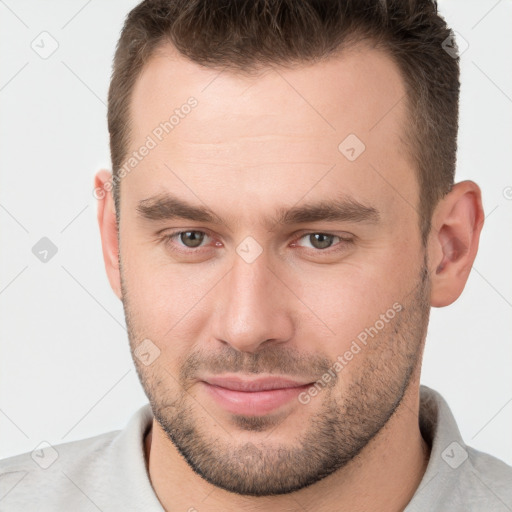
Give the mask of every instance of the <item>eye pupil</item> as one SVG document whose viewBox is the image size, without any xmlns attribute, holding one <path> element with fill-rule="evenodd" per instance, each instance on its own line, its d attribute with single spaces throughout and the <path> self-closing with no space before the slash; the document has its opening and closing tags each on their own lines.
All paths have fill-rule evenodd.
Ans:
<svg viewBox="0 0 512 512">
<path fill-rule="evenodd" d="M 182 243 L 186 246 L 191 248 L 199 246 L 202 242 L 204 238 L 204 233 L 197 231 L 189 231 L 180 233 L 180 239 Z"/>
<path fill-rule="evenodd" d="M 331 245 L 333 236 L 320 233 L 316 233 L 311 235 L 310 236 L 310 240 L 312 244 L 312 246 L 318 249 L 324 249 L 330 246 Z"/>
</svg>

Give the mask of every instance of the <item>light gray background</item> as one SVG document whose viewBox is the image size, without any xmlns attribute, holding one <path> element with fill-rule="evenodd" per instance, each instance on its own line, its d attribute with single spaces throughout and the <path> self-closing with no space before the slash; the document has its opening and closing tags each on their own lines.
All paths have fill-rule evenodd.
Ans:
<svg viewBox="0 0 512 512">
<path fill-rule="evenodd" d="M 1 238 L 0 265 L 0 458 L 32 450 L 43 440 L 54 444 L 84 438 L 123 427 L 136 409 L 147 401 L 137 378 L 129 352 L 122 305 L 111 290 L 104 269 L 96 217 L 96 202 L 92 195 L 94 173 L 101 167 L 110 168 L 105 105 L 114 49 L 124 18 L 136 1 L 0 1 L 0 234 Z M 466 443 L 512 464 L 512 342 L 512 229 L 512 149 L 511 1 L 440 1 L 440 9 L 450 24 L 470 45 L 462 55 L 461 118 L 457 180 L 472 179 L 481 185 L 487 217 L 476 262 L 463 295 L 455 304 L 443 309 L 433 309 L 425 353 L 422 382 L 441 392 L 449 403 Z M 59 250 L 46 264 L 36 259 L 31 248 L 43 237 L 49 237 Z M 45 60 L 31 48 L 32 41 L 48 49 L 52 43 L 48 36 L 38 36 L 45 30 L 58 42 L 58 49 Z"/>
</svg>

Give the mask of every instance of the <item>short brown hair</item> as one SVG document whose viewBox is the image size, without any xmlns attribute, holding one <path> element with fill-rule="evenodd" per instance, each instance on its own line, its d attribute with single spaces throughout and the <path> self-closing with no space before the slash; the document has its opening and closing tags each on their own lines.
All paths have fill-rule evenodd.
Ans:
<svg viewBox="0 0 512 512">
<path fill-rule="evenodd" d="M 451 41 L 453 34 L 437 11 L 437 3 L 429 0 L 145 0 L 128 13 L 116 50 L 108 99 L 108 123 L 113 171 L 113 189 L 117 220 L 119 224 L 119 172 L 128 150 L 130 134 L 130 99 L 135 82 L 147 60 L 162 45 L 171 44 L 182 54 L 194 62 L 215 69 L 226 69 L 236 72 L 248 73 L 263 66 L 288 66 L 312 63 L 338 53 L 341 49 L 366 41 L 386 51 L 398 66 L 406 86 L 406 103 L 410 126 L 404 133 L 412 161 L 416 164 L 420 189 L 419 218 L 424 243 L 430 230 L 432 212 L 439 199 L 450 190 L 454 180 L 457 143 L 459 83 L 459 57 L 452 52 L 445 51 L 447 41 Z"/>
</svg>

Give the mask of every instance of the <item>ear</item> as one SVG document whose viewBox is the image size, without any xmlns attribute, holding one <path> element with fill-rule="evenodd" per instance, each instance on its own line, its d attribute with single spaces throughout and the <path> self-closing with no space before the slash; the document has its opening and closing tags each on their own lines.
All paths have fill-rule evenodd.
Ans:
<svg viewBox="0 0 512 512">
<path fill-rule="evenodd" d="M 112 180 L 112 175 L 109 171 L 101 169 L 95 176 L 94 183 L 95 190 L 94 195 L 98 200 L 98 208 L 97 215 L 100 231 L 102 246 L 103 257 L 108 278 L 112 289 L 119 299 L 122 299 L 121 284 L 120 286 L 119 252 L 115 208 L 113 197 L 111 190 Z"/>
<path fill-rule="evenodd" d="M 480 234 L 484 223 L 484 216 L 480 189 L 477 184 L 471 181 L 464 181 L 454 185 L 451 190 L 439 203 L 435 209 L 432 219 L 432 227 L 427 247 L 429 260 L 431 283 L 431 306 L 436 307 L 442 307 L 453 303 L 462 293 L 477 253 Z"/>
</svg>

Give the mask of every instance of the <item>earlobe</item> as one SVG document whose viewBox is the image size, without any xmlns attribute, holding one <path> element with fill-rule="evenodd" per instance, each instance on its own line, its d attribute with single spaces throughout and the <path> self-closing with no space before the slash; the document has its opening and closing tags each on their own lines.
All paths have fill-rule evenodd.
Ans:
<svg viewBox="0 0 512 512">
<path fill-rule="evenodd" d="M 122 295 L 120 283 L 119 255 L 118 238 L 115 208 L 110 185 L 113 174 L 106 170 L 99 170 L 95 177 L 94 183 L 95 191 L 100 191 L 94 194 L 98 199 L 98 206 L 97 215 L 101 238 L 103 257 L 108 279 L 113 290 L 119 299 L 122 299 Z"/>
<path fill-rule="evenodd" d="M 452 190 L 440 201 L 435 210 L 432 220 L 432 229 L 429 239 L 428 247 L 431 279 L 431 305 L 435 307 L 442 307 L 453 303 L 462 293 L 477 253 L 480 234 L 484 220 L 480 188 L 474 182 L 464 181 L 453 186 Z"/>
</svg>

